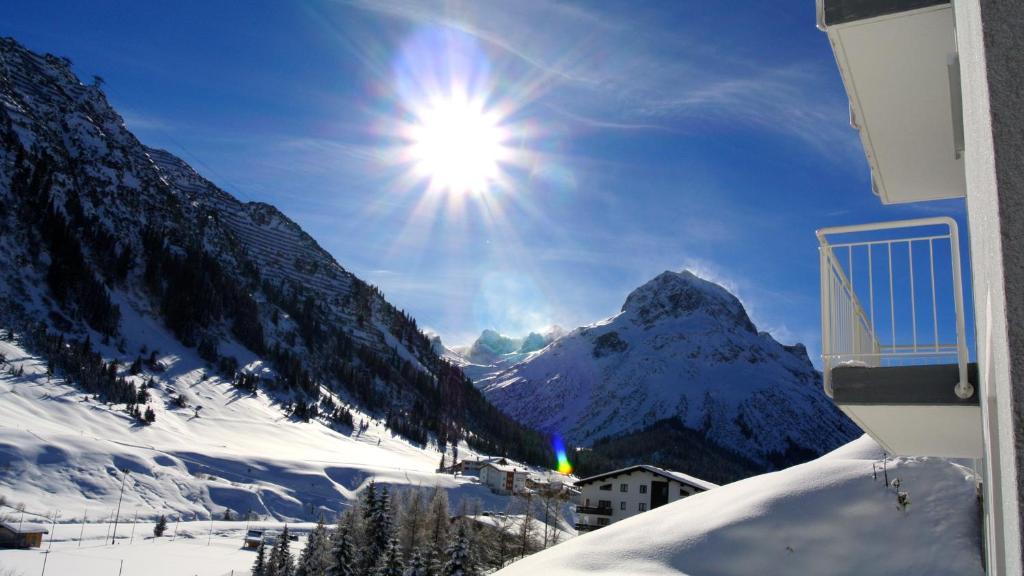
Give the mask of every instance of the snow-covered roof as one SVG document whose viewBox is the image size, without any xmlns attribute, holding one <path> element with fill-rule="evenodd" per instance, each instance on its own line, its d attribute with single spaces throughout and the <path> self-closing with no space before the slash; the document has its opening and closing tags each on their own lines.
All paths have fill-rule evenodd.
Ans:
<svg viewBox="0 0 1024 576">
<path fill-rule="evenodd" d="M 607 472 L 579 480 L 575 484 L 578 486 L 598 481 L 616 476 L 628 474 L 638 470 L 645 470 L 657 475 L 705 490 L 709 490 L 719 486 L 683 473 L 664 469 L 650 465 L 640 464 Z"/>
<path fill-rule="evenodd" d="M 510 465 L 506 464 L 502 464 L 495 462 L 487 462 L 481 467 L 490 467 L 503 472 L 512 472 L 517 473 L 528 474 L 528 470 Z"/>
<path fill-rule="evenodd" d="M 30 534 L 41 533 L 45 534 L 49 532 L 42 524 L 28 523 L 5 522 L 0 522 L 0 526 L 13 533 L 18 534 Z"/>
</svg>

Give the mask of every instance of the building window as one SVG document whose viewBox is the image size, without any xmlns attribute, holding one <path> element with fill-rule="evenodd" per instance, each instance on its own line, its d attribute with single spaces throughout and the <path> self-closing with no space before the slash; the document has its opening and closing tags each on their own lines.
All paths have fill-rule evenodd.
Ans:
<svg viewBox="0 0 1024 576">
<path fill-rule="evenodd" d="M 598 503 L 598 508 L 605 509 L 611 509 L 612 505 L 611 501 L 605 500 L 600 500 Z"/>
<path fill-rule="evenodd" d="M 606 526 L 610 524 L 610 520 L 608 518 L 604 517 L 599 517 L 601 518 L 597 518 L 597 524 L 600 526 Z"/>
<path fill-rule="evenodd" d="M 646 494 L 647 492 L 647 485 L 643 484 L 639 486 L 639 492 L 642 494 Z"/>
<path fill-rule="evenodd" d="M 612 486 L 609 482 L 609 484 L 601 485 L 598 490 L 606 491 L 610 491 L 612 490 Z"/>
<path fill-rule="evenodd" d="M 638 508 L 639 511 L 641 512 L 645 512 L 647 509 L 647 504 L 645 503 L 639 503 Z"/>
<path fill-rule="evenodd" d="M 626 509 L 626 503 L 627 502 L 623 501 L 619 503 L 621 504 L 620 505 L 619 509 L 623 511 L 627 510 Z"/>
<path fill-rule="evenodd" d="M 620 484 L 620 492 L 624 492 L 622 493 L 628 492 L 628 484 L 624 483 Z"/>
<path fill-rule="evenodd" d="M 683 488 L 680 488 L 679 491 L 679 495 L 682 499 L 683 498 L 689 495 Z"/>
</svg>

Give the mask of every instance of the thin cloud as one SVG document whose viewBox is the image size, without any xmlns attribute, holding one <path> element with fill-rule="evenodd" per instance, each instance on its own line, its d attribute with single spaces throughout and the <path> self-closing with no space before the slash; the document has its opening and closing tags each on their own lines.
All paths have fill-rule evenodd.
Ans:
<svg viewBox="0 0 1024 576">
<path fill-rule="evenodd" d="M 455 3 L 396 0 L 349 0 L 346 4 L 417 24 L 448 26 L 465 32 L 529 65 L 537 76 L 532 83 L 546 87 L 538 91 L 543 105 L 578 123 L 592 128 L 665 130 L 696 123 L 748 126 L 797 138 L 824 155 L 845 163 L 857 150 L 856 133 L 834 120 L 845 113 L 845 98 L 824 90 L 821 78 L 828 77 L 819 65 L 806 62 L 745 62 L 700 33 L 656 31 L 633 15 L 599 13 L 576 5 L 536 1 Z"/>
</svg>

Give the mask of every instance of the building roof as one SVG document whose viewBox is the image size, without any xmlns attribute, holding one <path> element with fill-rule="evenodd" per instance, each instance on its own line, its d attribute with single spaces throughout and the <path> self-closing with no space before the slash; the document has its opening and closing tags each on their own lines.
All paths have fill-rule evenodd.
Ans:
<svg viewBox="0 0 1024 576">
<path fill-rule="evenodd" d="M 0 522 L 0 526 L 13 533 L 18 534 L 32 534 L 41 533 L 46 534 L 50 532 L 41 524 L 12 522 Z"/>
<path fill-rule="evenodd" d="M 484 464 L 481 468 L 486 467 L 490 467 L 503 472 L 511 472 L 524 474 L 528 474 L 528 470 L 510 465 L 506 464 L 501 464 L 493 462 L 489 462 Z"/>
<path fill-rule="evenodd" d="M 632 466 L 600 474 L 579 480 L 575 484 L 579 486 L 599 481 L 621 475 L 625 475 L 640 470 L 645 470 L 659 476 L 698 488 L 704 490 L 708 490 L 718 487 L 718 485 L 696 478 L 680 472 L 671 471 L 650 465 L 642 464 Z"/>
</svg>

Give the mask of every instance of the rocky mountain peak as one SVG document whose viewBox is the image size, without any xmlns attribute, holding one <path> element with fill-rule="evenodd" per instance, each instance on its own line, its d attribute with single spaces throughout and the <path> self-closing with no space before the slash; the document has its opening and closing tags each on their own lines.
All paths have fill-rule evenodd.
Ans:
<svg viewBox="0 0 1024 576">
<path fill-rule="evenodd" d="M 688 270 L 680 272 L 665 271 L 630 293 L 622 307 L 622 312 L 634 315 L 641 324 L 649 326 L 664 318 L 677 318 L 687 315 L 701 313 L 720 322 L 738 325 L 748 332 L 757 332 L 741 302 L 732 294 L 720 285 L 699 277 Z"/>
</svg>

